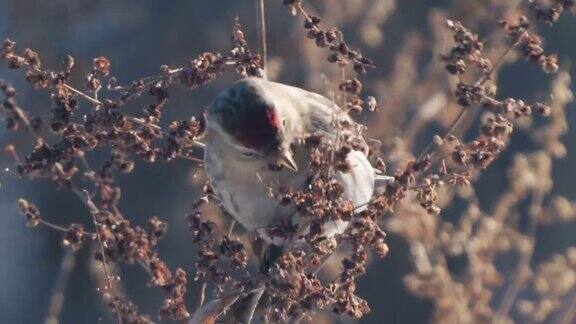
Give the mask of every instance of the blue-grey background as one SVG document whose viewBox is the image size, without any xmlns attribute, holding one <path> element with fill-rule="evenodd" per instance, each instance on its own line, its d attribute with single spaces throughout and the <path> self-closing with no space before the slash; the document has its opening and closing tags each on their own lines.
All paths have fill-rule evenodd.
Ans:
<svg viewBox="0 0 576 324">
<path fill-rule="evenodd" d="M 74 56 L 80 71 L 74 76 L 78 82 L 89 68 L 93 57 L 104 55 L 111 60 L 113 73 L 121 83 L 143 76 L 158 74 L 159 65 L 182 66 L 192 57 L 205 51 L 218 51 L 228 49 L 230 42 L 230 30 L 234 17 L 238 16 L 251 43 L 255 46 L 254 9 L 252 0 L 175 0 L 171 1 L 63 0 L 0 0 L 0 38 L 10 37 L 24 47 L 30 47 L 39 52 L 47 66 L 56 66 L 67 53 Z M 19 180 L 10 175 L 11 161 L 2 155 L 0 159 L 0 323 L 41 323 L 48 312 L 49 298 L 54 287 L 62 254 L 60 235 L 43 228 L 27 229 L 15 206 L 15 201 L 23 196 L 38 204 L 44 216 L 56 223 L 65 224 L 81 221 L 89 225 L 88 213 L 77 200 L 65 191 L 60 192 L 44 180 L 31 182 Z M 190 183 L 191 162 L 177 161 L 169 164 L 148 165 L 140 162 L 132 176 L 118 178 L 125 190 L 121 208 L 134 224 L 142 224 L 154 214 L 168 221 L 170 225 L 167 237 L 160 244 L 160 253 L 172 269 L 179 266 L 191 272 L 194 260 L 193 246 L 183 216 L 198 189 Z M 363 322 L 368 323 L 420 323 L 430 321 L 430 303 L 408 295 L 403 289 L 402 276 L 409 268 L 408 254 L 403 241 L 390 237 L 391 252 L 388 257 L 373 264 L 367 275 L 359 281 L 359 292 L 370 301 L 373 311 Z M 470 0 L 436 1 L 402 0 L 391 18 L 382 27 L 386 36 L 383 46 L 365 52 L 375 60 L 379 68 L 372 73 L 385 77 L 391 72 L 391 60 L 404 34 L 417 31 L 427 36 L 426 13 L 432 7 L 449 8 L 456 2 L 483 2 Z M 270 55 L 282 57 L 284 68 L 277 79 L 305 87 L 305 72 L 301 63 L 302 57 L 293 44 L 306 41 L 300 20 L 292 18 L 279 1 L 268 1 Z M 85 248 L 80 251 L 68 286 L 62 319 L 62 323 L 109 323 L 111 319 L 90 281 L 87 263 L 90 249 Z M 166 119 L 184 118 L 193 114 L 198 115 L 218 90 L 236 76 L 229 72 L 224 78 L 215 83 L 192 92 L 183 88 L 172 89 Z M 129 297 L 154 318 L 161 302 L 161 291 L 146 287 L 146 275 L 138 267 L 122 266 L 122 279 Z M 505 69 L 502 81 L 504 93 L 518 96 L 529 95 L 547 88 L 550 80 L 534 69 L 514 65 Z M 576 58 L 576 18 L 570 16 L 562 19 L 554 31 L 546 29 L 549 49 L 559 53 L 561 62 L 568 64 Z M 48 114 L 50 108 L 49 93 L 33 91 L 23 80 L 22 74 L 1 67 L 0 77 L 15 84 L 19 92 L 19 102 L 36 114 Z M 574 130 L 565 137 L 570 155 L 555 164 L 555 191 L 576 199 L 574 165 L 576 161 Z M 560 226 L 540 232 L 536 262 L 575 243 L 574 226 Z M 506 153 L 483 179 L 485 188 L 504 185 L 502 174 L 513 153 Z M 27 138 L 9 133 L 0 127 L 0 144 L 12 142 L 21 148 L 29 148 Z M 189 306 L 193 309 L 197 288 L 190 279 Z M 363 46 L 355 33 L 348 33 L 346 38 L 354 45 Z M 143 106 L 141 102 L 125 108 L 136 115 Z M 337 0 L 312 1 L 318 9 Z M 513 141 L 513 147 L 521 147 L 526 140 L 521 135 Z M 95 166 L 103 161 L 98 155 L 90 157 Z M 571 123 L 576 119 L 573 109 L 569 109 L 568 116 Z"/>
</svg>

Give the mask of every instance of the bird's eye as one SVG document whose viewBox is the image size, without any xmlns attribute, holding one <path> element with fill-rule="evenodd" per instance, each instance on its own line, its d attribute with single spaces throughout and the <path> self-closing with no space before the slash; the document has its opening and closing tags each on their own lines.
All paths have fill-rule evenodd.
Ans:
<svg viewBox="0 0 576 324">
<path fill-rule="evenodd" d="M 286 124 L 287 120 L 285 119 L 282 120 L 282 125 L 285 126 L 286 126 Z"/>
</svg>

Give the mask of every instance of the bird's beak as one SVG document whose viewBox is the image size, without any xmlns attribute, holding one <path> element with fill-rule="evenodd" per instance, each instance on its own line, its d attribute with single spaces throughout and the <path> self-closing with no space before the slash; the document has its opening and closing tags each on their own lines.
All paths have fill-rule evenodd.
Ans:
<svg viewBox="0 0 576 324">
<path fill-rule="evenodd" d="M 293 171 L 298 171 L 298 167 L 295 161 L 292 152 L 289 150 L 285 150 L 287 151 L 282 151 L 279 156 L 277 163 L 277 165 L 282 166 L 284 166 Z"/>
</svg>

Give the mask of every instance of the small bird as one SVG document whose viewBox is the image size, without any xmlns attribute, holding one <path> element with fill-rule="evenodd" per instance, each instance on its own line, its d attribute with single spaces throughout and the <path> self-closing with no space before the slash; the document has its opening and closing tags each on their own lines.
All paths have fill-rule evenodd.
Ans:
<svg viewBox="0 0 576 324">
<path fill-rule="evenodd" d="M 214 191 L 220 197 L 223 207 L 248 231 L 256 231 L 267 242 L 281 247 L 283 243 L 268 237 L 259 230 L 288 219 L 296 223 L 294 212 L 290 206 L 281 206 L 275 198 L 270 196 L 270 188 L 288 187 L 294 190 L 306 190 L 309 179 L 309 152 L 301 139 L 314 134 L 320 134 L 322 138 L 334 141 L 343 131 L 362 132 L 361 126 L 356 123 L 332 101 L 321 95 L 291 86 L 256 78 L 248 78 L 238 81 L 221 93 L 208 108 L 206 115 L 205 151 L 204 156 L 205 170 Z M 356 206 L 363 206 L 371 199 L 375 186 L 391 178 L 377 175 L 367 158 L 367 150 L 352 150 L 347 157 L 351 170 L 345 173 L 336 172 L 335 177 L 344 187 L 343 199 L 349 200 Z M 337 221 L 326 224 L 324 234 L 328 237 L 344 232 L 348 222 Z M 341 125 L 347 125 L 344 131 Z"/>
</svg>

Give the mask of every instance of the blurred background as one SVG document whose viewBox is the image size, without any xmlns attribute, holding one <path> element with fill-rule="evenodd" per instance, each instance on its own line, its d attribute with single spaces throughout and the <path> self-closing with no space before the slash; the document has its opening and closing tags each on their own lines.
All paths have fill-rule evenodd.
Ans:
<svg viewBox="0 0 576 324">
<path fill-rule="evenodd" d="M 37 50 L 47 67 L 56 67 L 68 53 L 75 58 L 77 67 L 73 80 L 81 84 L 95 57 L 106 56 L 112 64 L 112 73 L 122 85 L 140 77 L 158 74 L 160 65 L 183 66 L 192 58 L 205 51 L 228 51 L 231 43 L 231 28 L 235 17 L 239 18 L 251 47 L 257 48 L 254 3 L 250 0 L 175 0 L 171 1 L 55 0 L 0 0 L 0 38 L 11 38 L 21 46 Z M 409 83 L 404 90 L 399 81 L 411 82 L 423 78 L 439 66 L 438 55 L 443 48 L 433 48 L 439 31 L 434 29 L 441 17 L 453 17 L 470 23 L 483 36 L 490 36 L 499 17 L 518 5 L 518 1 L 462 0 L 321 0 L 307 2 L 310 8 L 326 19 L 323 26 L 339 26 L 350 45 L 361 48 L 364 54 L 374 60 L 377 67 L 363 80 L 368 94 L 374 95 L 381 104 L 380 112 L 360 114 L 358 120 L 367 122 L 372 136 L 384 141 L 403 134 L 409 121 L 423 103 L 438 90 L 432 85 L 411 93 Z M 43 227 L 28 229 L 14 202 L 24 196 L 39 206 L 44 217 L 57 224 L 84 222 L 90 229 L 88 213 L 75 197 L 43 180 L 31 182 L 20 180 L 11 175 L 12 161 L 3 154 L 0 158 L 0 323 L 42 323 L 46 317 L 63 255 L 60 234 Z M 181 267 L 192 273 L 195 252 L 184 216 L 197 194 L 199 187 L 193 180 L 192 162 L 178 160 L 170 163 L 150 165 L 138 161 L 132 175 L 117 177 L 124 189 L 121 210 L 135 224 L 143 225 L 154 214 L 170 223 L 168 233 L 159 246 L 159 253 L 171 268 Z M 328 81 L 339 72 L 335 67 L 324 63 L 325 53 L 306 39 L 302 19 L 291 16 L 286 8 L 278 1 L 267 1 L 268 39 L 271 79 L 330 94 Z M 389 238 L 390 252 L 388 256 L 371 264 L 366 276 L 359 280 L 359 294 L 369 301 L 373 312 L 362 323 L 425 323 L 431 320 L 432 305 L 425 300 L 414 297 L 405 291 L 402 278 L 411 268 L 406 243 L 392 234 Z M 86 247 L 79 251 L 66 293 L 61 323 L 106 323 L 114 321 L 92 284 L 89 266 L 90 248 Z M 180 87 L 173 88 L 164 120 L 184 119 L 192 115 L 198 116 L 216 94 L 238 76 L 231 72 L 209 85 L 193 91 Z M 500 79 L 502 95 L 537 99 L 549 88 L 551 77 L 520 61 L 504 67 Z M 547 50 L 559 53 L 559 61 L 574 77 L 576 52 L 576 16 L 566 14 L 554 28 L 543 28 Z M 139 305 L 141 311 L 155 318 L 162 299 L 161 291 L 146 287 L 146 274 L 138 267 L 121 265 L 122 283 L 130 299 Z M 512 141 L 512 146 L 483 177 L 477 188 L 481 197 L 489 201 L 505 184 L 505 171 L 516 150 L 529 150 L 530 142 L 527 134 L 517 133 Z M 555 192 L 576 200 L 576 170 L 575 130 L 571 130 L 564 138 L 568 155 L 554 164 Z M 34 113 L 48 115 L 50 108 L 49 92 L 32 90 L 22 74 L 0 67 L 0 78 L 13 83 L 18 90 L 20 104 Z M 534 262 L 538 262 L 555 252 L 576 244 L 575 226 L 571 224 L 542 229 L 537 233 L 538 244 Z M 442 130 L 446 125 L 432 123 L 410 145 L 415 155 L 424 148 L 432 134 Z M 29 147 L 24 138 L 0 128 L 0 144 L 16 143 L 18 147 Z M 397 125 L 385 120 L 396 104 L 404 106 L 402 121 Z M 188 306 L 194 310 L 198 287 L 190 280 Z M 135 102 L 125 108 L 138 115 L 145 103 Z M 573 106 L 567 109 L 568 123 L 576 122 Z M 94 153 L 89 159 L 95 165 L 101 165 L 103 158 Z M 440 83 L 447 84 L 450 77 L 446 73 Z M 390 89 L 402 89 L 402 97 Z M 446 209 L 444 217 L 450 217 L 451 209 Z"/>
</svg>

